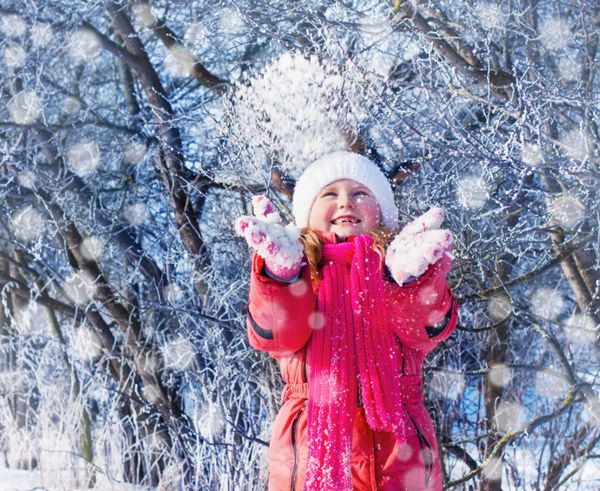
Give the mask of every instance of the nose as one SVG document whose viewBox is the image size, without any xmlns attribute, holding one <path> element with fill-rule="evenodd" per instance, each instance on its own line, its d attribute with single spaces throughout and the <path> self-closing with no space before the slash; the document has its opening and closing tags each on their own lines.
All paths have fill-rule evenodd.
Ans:
<svg viewBox="0 0 600 491">
<path fill-rule="evenodd" d="M 351 196 L 347 193 L 340 193 L 338 196 L 338 207 L 341 208 L 354 208 L 355 204 Z"/>
</svg>

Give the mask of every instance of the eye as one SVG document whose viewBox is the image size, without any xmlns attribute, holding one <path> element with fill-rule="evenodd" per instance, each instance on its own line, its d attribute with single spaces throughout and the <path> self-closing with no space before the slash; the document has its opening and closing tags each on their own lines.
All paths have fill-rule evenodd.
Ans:
<svg viewBox="0 0 600 491">
<path fill-rule="evenodd" d="M 336 196 L 336 193 L 333 191 L 326 191 L 321 194 L 321 197 Z"/>
<path fill-rule="evenodd" d="M 355 191 L 354 195 L 357 196 L 367 196 L 370 194 L 367 191 L 363 190 L 357 190 L 359 191 Z"/>
</svg>

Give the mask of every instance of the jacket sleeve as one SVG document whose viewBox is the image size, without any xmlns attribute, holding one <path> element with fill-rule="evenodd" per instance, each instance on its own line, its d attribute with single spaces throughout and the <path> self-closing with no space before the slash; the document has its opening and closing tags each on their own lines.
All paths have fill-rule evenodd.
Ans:
<svg viewBox="0 0 600 491">
<path fill-rule="evenodd" d="M 413 282 L 400 286 L 395 283 L 389 283 L 389 292 L 387 296 L 391 326 L 401 342 L 422 352 L 427 353 L 434 349 L 439 342 L 449 337 L 458 323 L 458 305 L 451 290 L 446 281 L 446 276 L 451 266 L 450 260 L 444 257 L 434 265 L 430 265 L 424 274 Z"/>
<path fill-rule="evenodd" d="M 264 261 L 259 255 L 254 254 L 252 260 L 252 267 L 247 318 L 246 323 L 250 345 L 258 350 L 267 351 L 274 356 L 284 353 L 295 352 L 305 345 L 311 334 L 310 321 L 315 309 L 315 300 L 311 284 L 309 268 L 304 267 L 298 279 L 292 283 L 279 281 L 263 274 Z"/>
</svg>

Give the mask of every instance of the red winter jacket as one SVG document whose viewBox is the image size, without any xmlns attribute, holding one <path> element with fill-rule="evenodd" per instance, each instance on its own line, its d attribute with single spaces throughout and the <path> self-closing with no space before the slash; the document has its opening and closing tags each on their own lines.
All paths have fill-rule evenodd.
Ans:
<svg viewBox="0 0 600 491">
<path fill-rule="evenodd" d="M 458 322 L 457 305 L 448 287 L 437 310 L 447 313 L 445 319 L 434 319 L 438 324 L 432 326 L 427 310 L 413 307 L 418 303 L 419 294 L 430 286 L 441 269 L 441 261 L 432 266 L 417 280 L 400 288 L 392 279 L 385 282 L 388 313 L 401 347 L 407 412 L 413 425 L 408 444 L 400 445 L 391 433 L 374 431 L 367 424 L 363 407 L 358 402 L 354 422 L 352 449 L 352 478 L 354 490 L 408 490 L 442 490 L 441 466 L 439 462 L 437 442 L 431 419 L 424 405 L 421 387 L 422 367 L 425 356 L 441 341 L 451 334 Z M 269 452 L 269 491 L 299 491 L 303 489 L 308 451 L 306 438 L 307 432 L 306 410 L 310 369 L 311 325 L 316 306 L 316 298 L 311 284 L 309 267 L 304 267 L 299 279 L 289 285 L 263 275 L 264 260 L 255 253 L 251 276 L 247 328 L 250 344 L 258 350 L 266 351 L 278 361 L 285 385 L 281 398 L 282 406 L 273 424 Z"/>
</svg>

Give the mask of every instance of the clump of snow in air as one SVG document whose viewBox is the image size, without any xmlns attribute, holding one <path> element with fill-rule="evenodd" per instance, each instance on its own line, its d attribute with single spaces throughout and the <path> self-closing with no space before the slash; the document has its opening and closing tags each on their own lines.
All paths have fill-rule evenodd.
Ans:
<svg viewBox="0 0 600 491">
<path fill-rule="evenodd" d="M 543 162 L 543 155 L 541 149 L 537 143 L 524 143 L 521 148 L 521 159 L 526 165 L 534 167 L 537 166 Z"/>
<path fill-rule="evenodd" d="M 561 78 L 566 81 L 574 81 L 581 77 L 581 67 L 580 63 L 576 60 L 569 57 L 565 57 L 560 60 L 558 68 Z"/>
<path fill-rule="evenodd" d="M 46 222 L 44 216 L 36 209 L 30 206 L 15 211 L 11 216 L 11 227 L 16 237 L 21 240 L 26 241 L 34 240 L 41 236 L 44 232 L 46 227 Z"/>
<path fill-rule="evenodd" d="M 247 162 L 247 168 L 252 172 L 244 175 L 246 179 L 260 180 L 270 173 L 269 160 L 266 156 L 274 155 L 284 171 L 296 179 L 308 164 L 323 155 L 338 150 L 350 149 L 343 133 L 349 133 L 367 116 L 368 104 L 361 99 L 361 87 L 359 82 L 366 83 L 364 77 L 359 75 L 353 65 L 340 66 L 328 61 L 321 61 L 315 56 L 307 58 L 297 53 L 286 53 L 267 65 L 262 73 L 250 80 L 250 85 L 237 85 L 234 98 L 225 100 L 226 113 L 229 124 L 227 130 L 231 143 L 239 146 L 239 150 Z"/>
<path fill-rule="evenodd" d="M 62 103 L 61 109 L 63 113 L 68 114 L 75 114 L 80 111 L 81 107 L 81 103 L 79 99 L 75 97 L 71 96 L 67 96 Z"/>
<path fill-rule="evenodd" d="M 34 48 L 39 48 L 46 47 L 52 40 L 54 36 L 54 33 L 51 25 L 44 23 L 37 23 L 32 27 L 31 32 L 31 38 L 32 44 Z"/>
<path fill-rule="evenodd" d="M 506 387 L 511 381 L 513 377 L 513 369 L 510 367 L 503 364 L 498 364 L 490 367 L 487 377 L 490 383 L 498 387 Z"/>
<path fill-rule="evenodd" d="M 593 318 L 589 315 L 575 312 L 568 320 L 565 325 L 565 334 L 569 342 L 574 345 L 590 345 L 595 342 L 596 334 L 596 327 Z"/>
<path fill-rule="evenodd" d="M 143 161 L 146 154 L 147 148 L 145 144 L 137 141 L 133 141 L 127 143 L 124 149 L 123 155 L 125 162 L 134 165 L 141 163 Z"/>
<path fill-rule="evenodd" d="M 492 321 L 497 323 L 502 321 L 506 319 L 511 313 L 512 309 L 512 304 L 510 298 L 504 293 L 496 293 L 490 297 L 488 304 L 488 310 L 490 317 Z"/>
<path fill-rule="evenodd" d="M 578 197 L 570 194 L 563 194 L 563 195 L 549 199 L 548 209 L 553 221 L 567 230 L 571 230 L 586 217 L 586 208 L 585 206 Z"/>
<path fill-rule="evenodd" d="M 175 77 L 185 77 L 190 75 L 193 73 L 193 69 L 195 62 L 194 56 L 188 48 L 180 45 L 175 45 L 168 49 L 164 62 L 166 71 L 171 75 Z"/>
<path fill-rule="evenodd" d="M 162 349 L 165 366 L 173 370 L 184 370 L 190 367 L 193 363 L 196 356 L 196 350 L 193 344 L 187 339 L 183 337 L 177 337 L 166 344 Z"/>
<path fill-rule="evenodd" d="M 70 147 L 68 154 L 68 163 L 73 172 L 80 177 L 89 175 L 95 172 L 100 162 L 100 151 L 98 145 L 92 141 L 84 141 Z"/>
<path fill-rule="evenodd" d="M 583 131 L 577 128 L 566 133 L 560 143 L 566 154 L 572 159 L 578 161 L 582 161 L 591 156 L 592 148 L 593 146 L 592 141 L 588 135 Z"/>
<path fill-rule="evenodd" d="M 549 50 L 559 50 L 567 47 L 572 38 L 571 27 L 567 21 L 557 16 L 546 20 L 542 22 L 539 28 L 539 33 L 540 41 L 545 48 Z"/>
<path fill-rule="evenodd" d="M 463 375 L 459 373 L 441 372 L 436 371 L 430 379 L 430 387 L 439 395 L 449 400 L 458 400 L 463 393 L 466 383 Z"/>
<path fill-rule="evenodd" d="M 536 373 L 535 389 L 538 395 L 554 399 L 560 398 L 565 396 L 570 386 L 564 376 L 553 370 L 545 369 Z"/>
<path fill-rule="evenodd" d="M 14 95 L 10 100 L 8 104 L 9 113 L 14 122 L 18 124 L 31 124 L 41 118 L 43 110 L 41 103 L 35 91 L 31 90 L 23 90 Z"/>
<path fill-rule="evenodd" d="M 35 187 L 35 177 L 33 173 L 29 171 L 21 171 L 17 176 L 17 180 L 20 185 L 27 188 L 32 189 Z"/>
<path fill-rule="evenodd" d="M 100 54 L 102 47 L 100 41 L 95 33 L 88 29 L 79 29 L 72 33 L 69 40 L 68 48 L 71 58 L 78 63 L 83 63 L 90 62 Z"/>
<path fill-rule="evenodd" d="M 482 469 L 482 474 L 487 480 L 494 481 L 500 480 L 502 478 L 503 464 L 502 460 L 498 457 L 492 456 L 487 459 Z"/>
<path fill-rule="evenodd" d="M 482 177 L 476 176 L 466 176 L 458 181 L 456 192 L 457 198 L 460 204 L 464 207 L 471 210 L 476 210 L 481 208 L 485 205 L 489 198 L 489 192 L 488 185 Z"/>
<path fill-rule="evenodd" d="M 3 15 L 0 27 L 0 31 L 5 35 L 10 38 L 17 38 L 21 36 L 26 32 L 27 28 L 27 24 L 25 20 L 20 15 L 14 14 Z"/>
<path fill-rule="evenodd" d="M 104 251 L 104 245 L 101 239 L 91 236 L 86 238 L 82 241 L 81 248 L 81 252 L 84 257 L 89 260 L 97 261 L 101 258 Z"/>
<path fill-rule="evenodd" d="M 562 312 L 565 306 L 565 301 L 562 295 L 552 288 L 546 287 L 541 287 L 534 290 L 530 300 L 531 304 L 531 309 L 534 314 L 539 317 L 546 320 L 555 320 Z"/>
<path fill-rule="evenodd" d="M 90 302 L 95 292 L 96 288 L 94 280 L 84 273 L 79 272 L 75 272 L 65 279 L 62 285 L 63 288 L 68 297 L 77 305 L 84 305 Z"/>
<path fill-rule="evenodd" d="M 27 58 L 27 54 L 25 50 L 19 45 L 14 44 L 6 47 L 4 51 L 4 62 L 8 69 L 13 69 L 20 68 L 24 66 L 26 62 Z"/>
<path fill-rule="evenodd" d="M 184 35 L 184 39 L 187 44 L 191 46 L 197 45 L 202 46 L 206 46 L 207 41 L 210 39 L 210 33 L 207 28 L 205 24 L 201 22 L 193 22 L 187 27 Z"/>
<path fill-rule="evenodd" d="M 102 353 L 101 341 L 97 334 L 90 328 L 85 326 L 82 326 L 77 328 L 72 338 L 72 347 L 79 357 L 81 359 L 86 362 L 90 362 L 100 357 Z"/>
<path fill-rule="evenodd" d="M 482 2 L 475 8 L 475 13 L 481 24 L 486 29 L 493 29 L 502 28 L 506 22 L 506 17 L 503 13 L 500 5 L 490 2 Z"/>
<path fill-rule="evenodd" d="M 498 404 L 494 415 L 498 429 L 503 432 L 509 432 L 518 431 L 524 428 L 525 424 L 525 410 L 523 406 L 518 403 L 504 400 Z"/>
<path fill-rule="evenodd" d="M 224 428 L 225 422 L 222 409 L 216 404 L 209 401 L 209 402 L 196 408 L 194 422 L 197 430 L 200 434 L 203 437 L 210 440 L 217 438 Z"/>
<path fill-rule="evenodd" d="M 146 3 L 139 3 L 133 5 L 132 10 L 135 21 L 140 25 L 149 28 L 154 26 L 157 21 L 155 16 L 151 5 Z"/>
<path fill-rule="evenodd" d="M 127 222 L 134 226 L 140 226 L 145 223 L 149 216 L 149 212 L 146 205 L 143 203 L 134 203 L 127 206 L 122 214 Z"/>
<path fill-rule="evenodd" d="M 367 16 L 360 23 L 360 32 L 366 49 L 359 55 L 358 59 L 369 69 L 382 76 L 387 76 L 390 72 L 396 59 L 396 54 L 393 48 L 394 38 L 389 36 L 393 30 L 391 22 L 387 17 Z"/>
<path fill-rule="evenodd" d="M 163 291 L 164 295 L 168 302 L 174 305 L 178 303 L 183 297 L 183 292 L 181 288 L 176 283 L 172 283 L 164 287 Z"/>
</svg>

